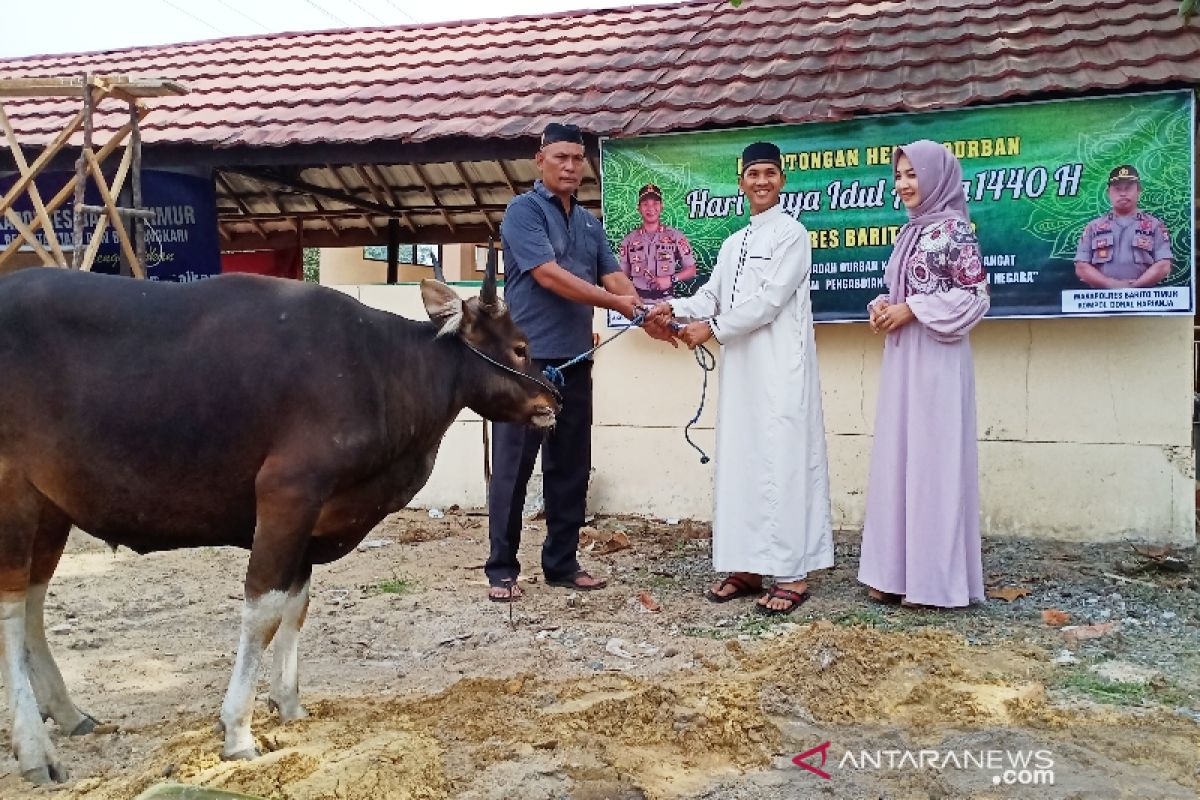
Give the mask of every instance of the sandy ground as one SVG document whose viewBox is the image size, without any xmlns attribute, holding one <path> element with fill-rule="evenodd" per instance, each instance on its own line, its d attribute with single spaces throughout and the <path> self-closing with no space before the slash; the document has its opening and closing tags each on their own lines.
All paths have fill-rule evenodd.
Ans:
<svg viewBox="0 0 1200 800">
<path fill-rule="evenodd" d="M 485 601 L 485 517 L 455 509 L 435 520 L 422 510 L 407 510 L 386 520 L 356 553 L 315 573 L 312 606 L 302 643 L 302 691 L 312 718 L 282 727 L 265 706 L 266 675 L 262 675 L 254 728 L 266 756 L 254 762 L 222 763 L 213 727 L 236 645 L 245 552 L 215 548 L 137 557 L 75 532 L 47 603 L 51 644 L 78 704 L 106 724 L 100 733 L 72 739 L 51 733 L 73 780 L 51 791 L 22 783 L 12 757 L 0 758 L 0 796 L 9 800 L 50 797 L 125 800 L 164 780 L 201 784 L 275 798 L 535 800 L 666 798 L 1195 798 L 1200 790 L 1199 602 L 1195 572 L 1141 573 L 1120 560 L 1127 549 L 990 541 L 985 558 L 991 586 L 1027 589 L 1030 595 L 959 612 L 922 612 L 867 604 L 853 580 L 858 561 L 854 536 L 839 537 L 839 565 L 813 579 L 814 599 L 791 618 L 767 619 L 752 612 L 749 599 L 717 606 L 699 597 L 709 578 L 706 525 L 602 518 L 583 565 L 614 582 L 603 592 L 581 593 L 542 586 L 536 558 L 544 527 L 531 521 L 523 550 L 527 598 L 509 607 Z M 1104 635 L 1089 640 L 1044 624 L 1040 610 L 1053 604 L 1080 626 L 1100 625 Z M 830 777 L 793 764 L 792 757 L 828 742 L 824 766 L 819 751 L 804 760 Z M 0 737 L 9 738 L 8 706 L 0 699 Z M 1041 752 L 1024 775 L 1019 759 Z M 604 555 L 626 537 L 630 546 Z"/>
</svg>

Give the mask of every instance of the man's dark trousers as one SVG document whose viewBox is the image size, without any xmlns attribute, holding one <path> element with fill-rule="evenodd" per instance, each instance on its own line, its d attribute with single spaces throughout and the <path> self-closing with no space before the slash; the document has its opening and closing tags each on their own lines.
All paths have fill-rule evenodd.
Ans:
<svg viewBox="0 0 1200 800">
<path fill-rule="evenodd" d="M 520 571 L 517 554 L 522 532 L 522 514 L 527 486 L 539 449 L 542 455 L 543 492 L 548 533 L 542 548 L 542 567 L 546 580 L 569 580 L 579 571 L 577 556 L 579 529 L 584 523 L 591 458 L 592 396 L 591 365 L 590 360 L 564 370 L 563 402 L 556 425 L 549 433 L 519 424 L 497 423 L 493 425 L 492 474 L 488 496 L 490 553 L 485 569 L 490 585 L 502 586 L 515 581 Z M 547 362 L 535 361 L 539 371 Z"/>
</svg>

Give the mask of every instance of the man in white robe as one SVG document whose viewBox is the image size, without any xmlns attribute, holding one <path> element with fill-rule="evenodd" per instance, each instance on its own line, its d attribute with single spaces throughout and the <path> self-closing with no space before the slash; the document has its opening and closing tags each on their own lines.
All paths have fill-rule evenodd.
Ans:
<svg viewBox="0 0 1200 800">
<path fill-rule="evenodd" d="M 779 148 L 770 143 L 755 143 L 744 149 L 739 185 L 751 208 L 750 224 L 724 241 L 710 280 L 693 297 L 657 304 L 650 316 L 665 319 L 668 315 L 692 320 L 679 335 L 691 349 L 713 337 L 721 344 L 713 537 L 714 569 L 730 573 L 705 594 L 713 603 L 759 594 L 758 608 L 765 613 L 787 614 L 808 600 L 807 574 L 834 564 L 827 456 L 810 294 L 811 244 L 806 227 L 784 212 L 779 202 L 784 179 Z M 764 575 L 775 578 L 764 594 Z"/>
</svg>

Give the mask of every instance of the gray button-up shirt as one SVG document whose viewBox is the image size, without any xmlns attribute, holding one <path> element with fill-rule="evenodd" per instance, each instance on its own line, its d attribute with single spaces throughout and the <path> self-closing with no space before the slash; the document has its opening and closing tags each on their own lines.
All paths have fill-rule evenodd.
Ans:
<svg viewBox="0 0 1200 800">
<path fill-rule="evenodd" d="M 592 348 L 592 306 L 567 300 L 539 285 L 530 272 L 535 268 L 552 261 L 587 282 L 598 285 L 602 276 L 619 271 L 619 266 L 609 247 L 600 221 L 572 198 L 569 216 L 561 203 L 539 180 L 531 191 L 518 196 L 508 204 L 501 226 L 505 268 L 505 299 L 513 319 L 529 339 L 531 356 L 540 360 L 565 360 Z"/>
</svg>

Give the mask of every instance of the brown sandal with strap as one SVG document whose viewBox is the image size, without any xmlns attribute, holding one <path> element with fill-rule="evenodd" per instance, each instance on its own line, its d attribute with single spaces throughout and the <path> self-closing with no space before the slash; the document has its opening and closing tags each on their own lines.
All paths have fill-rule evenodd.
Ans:
<svg viewBox="0 0 1200 800">
<path fill-rule="evenodd" d="M 777 599 L 787 601 L 791 604 L 787 607 L 780 609 L 772 608 L 762 603 L 757 603 L 757 610 L 761 613 L 769 615 L 786 615 L 791 613 L 806 602 L 810 597 L 810 593 L 806 590 L 802 592 L 798 592 L 784 588 L 776 584 L 772 584 L 767 590 L 766 599 Z"/>
<path fill-rule="evenodd" d="M 762 583 L 752 583 L 735 573 L 729 575 L 721 582 L 716 591 L 709 589 L 705 591 L 705 596 L 711 603 L 725 603 L 743 597 L 756 595 L 763 591 Z M 720 590 L 724 589 L 728 586 L 734 587 L 736 591 L 726 594 L 719 594 Z"/>
</svg>

